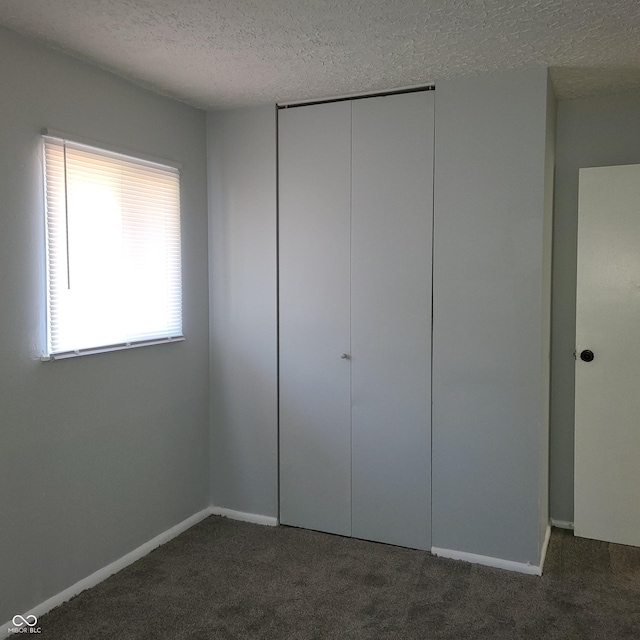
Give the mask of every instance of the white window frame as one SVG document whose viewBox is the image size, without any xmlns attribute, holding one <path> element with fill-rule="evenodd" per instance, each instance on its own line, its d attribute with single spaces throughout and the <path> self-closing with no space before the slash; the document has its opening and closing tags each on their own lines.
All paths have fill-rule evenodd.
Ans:
<svg viewBox="0 0 640 640">
<path fill-rule="evenodd" d="M 144 154 L 139 154 L 50 129 L 42 129 L 42 147 L 43 168 L 45 228 L 46 278 L 46 347 L 40 360 L 47 361 L 56 360 L 154 345 L 185 341 L 182 326 L 183 319 L 182 298 L 182 264 L 180 174 L 181 165 Z M 179 326 L 174 326 L 164 335 L 155 335 L 150 338 L 127 337 L 121 341 L 113 341 L 106 344 L 99 344 L 69 349 L 55 349 L 52 344 L 51 336 L 52 318 L 52 307 L 51 303 L 52 287 L 50 249 L 50 236 L 46 156 L 45 145 L 47 140 L 55 141 L 57 145 L 61 144 L 70 149 L 86 152 L 109 159 L 135 165 L 173 173 L 177 176 L 177 250 L 179 254 L 178 260 L 173 262 L 173 281 L 175 286 L 176 268 L 178 281 L 178 290 L 172 298 L 178 297 L 178 303 L 173 308 L 179 310 Z M 66 149 L 65 151 L 65 183 L 64 206 L 67 207 L 66 183 L 67 179 L 66 168 Z M 176 232 L 174 228 L 172 247 L 176 248 Z M 175 215 L 173 221 L 175 227 Z"/>
</svg>

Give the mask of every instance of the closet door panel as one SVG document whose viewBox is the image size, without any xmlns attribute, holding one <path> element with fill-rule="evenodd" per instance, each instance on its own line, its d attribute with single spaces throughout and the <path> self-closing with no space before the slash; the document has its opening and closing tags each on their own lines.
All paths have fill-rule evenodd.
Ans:
<svg viewBox="0 0 640 640">
<path fill-rule="evenodd" d="M 433 151 L 433 92 L 418 92 L 353 101 L 351 286 L 352 328 L 352 535 L 356 537 L 421 549 L 430 549 L 431 413 L 431 299 Z"/>
<path fill-rule="evenodd" d="M 280 521 L 285 524 L 345 535 L 351 535 L 350 361 L 340 356 L 350 351 L 350 296 L 349 283 L 351 103 L 336 103 L 286 109 L 279 112 L 279 328 L 280 404 Z"/>
</svg>

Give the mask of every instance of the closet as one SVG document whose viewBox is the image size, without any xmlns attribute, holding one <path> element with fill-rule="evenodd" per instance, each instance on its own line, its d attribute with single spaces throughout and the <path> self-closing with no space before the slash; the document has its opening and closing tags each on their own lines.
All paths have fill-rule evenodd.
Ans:
<svg viewBox="0 0 640 640">
<path fill-rule="evenodd" d="M 422 91 L 279 109 L 279 279 L 280 523 L 420 549 L 430 549 L 431 467 L 431 315 L 433 187 L 433 91 Z"/>
</svg>

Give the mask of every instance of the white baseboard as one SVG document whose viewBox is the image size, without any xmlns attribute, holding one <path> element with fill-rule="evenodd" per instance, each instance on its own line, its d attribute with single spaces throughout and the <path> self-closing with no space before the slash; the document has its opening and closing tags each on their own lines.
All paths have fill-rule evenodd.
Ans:
<svg viewBox="0 0 640 640">
<path fill-rule="evenodd" d="M 436 556 L 449 559 L 460 560 L 471 563 L 532 575 L 540 576 L 542 573 L 541 567 L 526 563 L 522 563 L 508 560 L 459 551 L 432 547 L 430 552 Z"/>
<path fill-rule="evenodd" d="M 258 524 L 268 526 L 278 526 L 278 518 L 267 516 L 242 512 L 230 509 L 219 507 L 212 507 L 211 510 L 212 515 L 217 515 L 231 519 Z"/>
<path fill-rule="evenodd" d="M 551 521 L 551 526 L 553 527 L 571 530 L 575 529 L 574 528 L 574 523 L 569 521 L 557 520 L 552 518 Z"/>
<path fill-rule="evenodd" d="M 100 569 L 61 592 L 26 612 L 20 614 L 26 617 L 32 615 L 39 619 L 44 614 L 87 589 L 95 586 L 114 574 L 148 554 L 156 548 L 164 544 L 211 515 L 213 510 L 209 507 L 197 513 L 157 536 L 125 555 L 106 566 Z M 0 627 L 0 640 L 9 637 L 8 629 L 15 626 L 11 620 Z M 43 629 L 43 636 L 46 635 L 46 629 Z"/>
</svg>

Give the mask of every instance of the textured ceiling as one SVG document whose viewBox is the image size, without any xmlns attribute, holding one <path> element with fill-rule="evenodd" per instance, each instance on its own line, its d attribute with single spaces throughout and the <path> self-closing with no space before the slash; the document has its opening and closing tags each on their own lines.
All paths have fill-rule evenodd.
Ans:
<svg viewBox="0 0 640 640">
<path fill-rule="evenodd" d="M 218 108 L 262 103 L 287 102 L 426 84 L 442 78 L 497 70 L 544 65 L 550 66 L 558 97 L 567 98 L 640 89 L 640 0 L 49 0 L 0 0 L 0 24 L 38 39 L 158 91 L 197 106 Z"/>
</svg>

